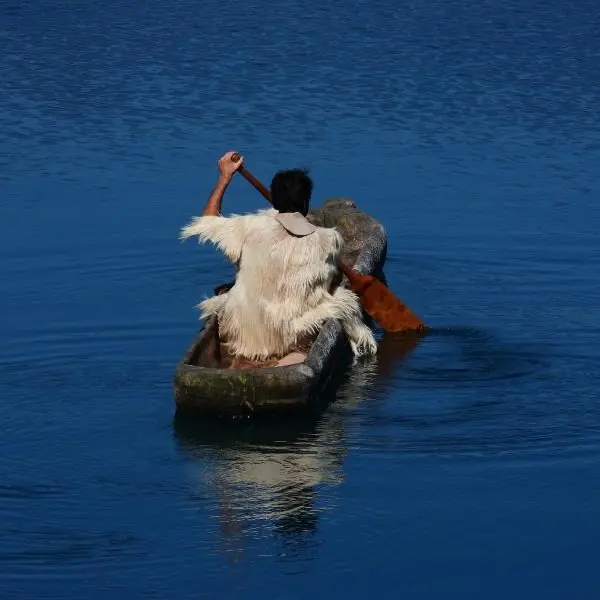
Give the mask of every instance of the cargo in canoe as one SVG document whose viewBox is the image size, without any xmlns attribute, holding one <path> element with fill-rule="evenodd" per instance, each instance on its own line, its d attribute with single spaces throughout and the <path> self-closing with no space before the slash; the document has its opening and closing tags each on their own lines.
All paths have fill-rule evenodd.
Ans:
<svg viewBox="0 0 600 600">
<path fill-rule="evenodd" d="M 208 319 L 177 366 L 174 381 L 175 400 L 178 412 L 238 416 L 270 412 L 281 412 L 309 408 L 318 402 L 319 394 L 352 357 L 351 349 L 340 322 L 336 319 L 328 319 L 305 353 L 296 352 L 285 357 L 275 365 L 240 368 L 230 361 L 215 363 L 219 345 L 217 320 L 213 317 Z M 351 199 L 327 200 L 321 208 L 310 212 L 308 218 L 316 225 L 337 228 L 344 240 L 342 260 L 360 273 L 375 275 L 382 278 L 387 249 L 387 237 L 383 226 L 376 220 L 360 210 Z"/>
</svg>

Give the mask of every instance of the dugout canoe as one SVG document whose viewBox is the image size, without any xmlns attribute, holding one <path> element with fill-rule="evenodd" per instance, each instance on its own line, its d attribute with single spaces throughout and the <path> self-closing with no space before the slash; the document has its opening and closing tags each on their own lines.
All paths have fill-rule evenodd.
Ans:
<svg viewBox="0 0 600 600">
<path fill-rule="evenodd" d="M 300 362 L 285 365 L 238 369 L 224 364 L 215 364 L 215 347 L 218 343 L 218 329 L 215 317 L 208 318 L 177 366 L 174 378 L 174 395 L 178 413 L 206 414 L 225 416 L 244 416 L 266 413 L 286 412 L 310 408 L 319 402 L 319 396 L 352 358 L 351 350 L 340 322 L 336 319 L 327 320 L 306 354 L 300 356 Z M 383 279 L 383 269 L 387 252 L 387 235 L 381 223 L 358 208 L 353 200 L 341 198 L 326 201 L 320 208 L 309 212 L 308 219 L 316 225 L 337 228 L 344 240 L 342 260 L 361 273 L 375 275 Z"/>
</svg>

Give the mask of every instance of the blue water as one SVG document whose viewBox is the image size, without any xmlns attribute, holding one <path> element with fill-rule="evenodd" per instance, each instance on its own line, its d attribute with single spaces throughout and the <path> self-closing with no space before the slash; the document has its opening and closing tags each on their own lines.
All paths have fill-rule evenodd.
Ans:
<svg viewBox="0 0 600 600">
<path fill-rule="evenodd" d="M 600 87 L 600 4 L 591 0 L 372 2 L 357 0 L 228 4 L 220 2 L 4 0 L 0 6 L 0 323 L 3 342 L 0 348 L 0 597 L 4 599 L 195 598 L 278 598 L 396 596 L 411 598 L 597 598 L 600 591 L 596 566 L 600 519 L 600 276 Z M 266 182 L 279 167 L 308 166 L 315 180 L 315 205 L 331 196 L 349 196 L 383 222 L 389 235 L 388 284 L 435 329 L 414 348 L 384 335 L 379 359 L 353 368 L 335 400 L 319 418 L 291 422 L 199 427 L 174 420 L 173 369 L 200 325 L 194 305 L 233 272 L 216 250 L 178 241 L 178 228 L 200 211 L 216 178 L 216 159 L 230 148 L 243 152 L 248 167 Z M 265 207 L 260 197 L 240 178 L 228 190 L 223 210 L 237 213 Z"/>
</svg>

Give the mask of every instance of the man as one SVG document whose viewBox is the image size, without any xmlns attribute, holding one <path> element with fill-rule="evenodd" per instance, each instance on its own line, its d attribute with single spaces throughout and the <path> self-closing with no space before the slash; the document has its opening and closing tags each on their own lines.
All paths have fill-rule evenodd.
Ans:
<svg viewBox="0 0 600 600">
<path fill-rule="evenodd" d="M 209 241 L 215 244 L 238 269 L 235 284 L 227 292 L 207 299 L 199 304 L 203 318 L 217 315 L 220 333 L 231 355 L 253 361 L 280 358 L 295 350 L 303 341 L 315 335 L 328 317 L 340 319 L 355 354 L 374 354 L 377 348 L 373 333 L 364 323 L 358 297 L 350 290 L 339 286 L 331 292 L 332 283 L 338 274 L 338 259 L 343 242 L 341 235 L 333 228 L 316 227 L 306 220 L 312 191 L 312 182 L 306 172 L 298 169 L 278 172 L 271 182 L 271 200 L 274 208 L 262 210 L 254 214 L 221 216 L 221 205 L 224 194 L 234 174 L 243 163 L 243 157 L 233 163 L 232 152 L 228 152 L 218 161 L 219 177 L 201 216 L 195 218 L 181 230 L 181 240 L 197 234 L 200 242 Z"/>
</svg>

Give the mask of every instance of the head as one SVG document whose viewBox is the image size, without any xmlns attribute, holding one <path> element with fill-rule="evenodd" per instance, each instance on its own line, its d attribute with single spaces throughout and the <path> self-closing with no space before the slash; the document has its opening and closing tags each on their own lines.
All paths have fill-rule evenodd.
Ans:
<svg viewBox="0 0 600 600">
<path fill-rule="evenodd" d="M 275 174 L 271 183 L 271 201 L 274 207 L 278 212 L 283 213 L 298 212 L 305 216 L 308 212 L 313 184 L 311 179 L 308 175 L 308 170 L 304 169 L 294 169 L 290 170 L 280 171 Z"/>
</svg>

